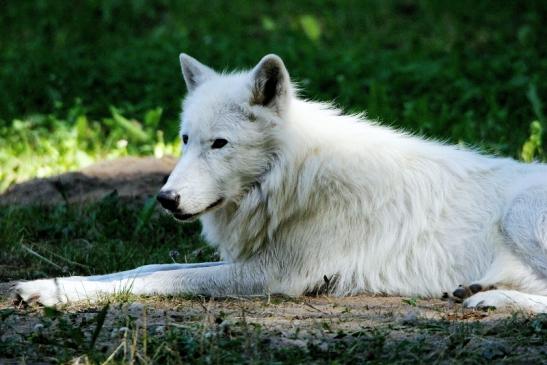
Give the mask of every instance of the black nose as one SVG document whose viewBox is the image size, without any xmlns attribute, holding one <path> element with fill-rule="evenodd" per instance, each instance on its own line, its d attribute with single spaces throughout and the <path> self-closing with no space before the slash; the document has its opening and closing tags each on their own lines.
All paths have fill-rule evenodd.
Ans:
<svg viewBox="0 0 547 365">
<path fill-rule="evenodd" d="M 175 211 L 178 210 L 179 202 L 179 194 L 172 190 L 167 190 L 165 191 L 160 191 L 157 197 L 158 202 L 166 209 L 171 211 Z"/>
</svg>

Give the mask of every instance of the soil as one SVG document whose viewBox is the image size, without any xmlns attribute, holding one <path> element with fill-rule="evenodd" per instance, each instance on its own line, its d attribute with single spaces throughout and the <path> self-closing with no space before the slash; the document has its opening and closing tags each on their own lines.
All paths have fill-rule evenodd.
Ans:
<svg viewBox="0 0 547 365">
<path fill-rule="evenodd" d="M 167 347 L 180 340 L 181 331 L 175 337 L 167 335 L 168 331 L 182 330 L 203 345 L 218 349 L 216 355 L 213 350 L 209 355 L 223 357 L 222 339 L 239 337 L 252 348 L 265 343 L 270 350 L 288 351 L 292 348 L 298 348 L 305 352 L 320 351 L 328 353 L 343 341 L 357 345 L 362 341 L 386 340 L 381 357 L 393 352 L 400 363 L 409 363 L 404 348 L 416 348 L 408 353 L 412 356 L 421 353 L 432 360 L 443 355 L 444 351 L 452 351 L 455 357 L 469 358 L 467 362 L 472 364 L 479 357 L 480 362 L 505 359 L 509 363 L 540 363 L 547 358 L 547 349 L 541 343 L 541 335 L 525 344 L 520 339 L 506 336 L 513 315 L 510 310 L 483 311 L 467 310 L 459 304 L 444 301 L 361 295 L 353 297 L 336 298 L 324 296 L 311 296 L 295 298 L 273 297 L 209 299 L 199 297 L 191 298 L 135 297 L 125 302 L 115 302 L 110 304 L 94 348 L 106 355 L 118 353 L 127 363 L 133 363 L 129 346 L 147 335 L 153 341 L 164 342 Z M 68 346 L 75 346 L 70 335 L 75 332 L 87 344 L 97 330 L 97 321 L 106 304 L 81 303 L 63 307 L 55 315 L 39 307 L 13 306 L 6 295 L 9 284 L 3 284 L 4 295 L 0 302 L 0 313 L 4 317 L 0 323 L 0 335 L 8 352 L 3 357 L 0 350 L 0 363 L 16 363 L 24 358 L 26 363 L 57 363 Z M 522 313 L 516 326 L 533 323 L 534 318 Z M 73 363 L 85 363 L 76 359 L 84 352 L 80 349 L 70 350 Z M 483 330 L 471 332 L 479 324 Z M 146 353 L 141 344 L 136 351 Z M 458 363 L 454 359 L 439 363 Z M 422 363 L 416 358 L 412 363 Z"/>
<path fill-rule="evenodd" d="M 0 195 L 0 205 L 17 204 L 55 204 L 62 203 L 66 200 L 71 203 L 78 202 L 95 201 L 116 190 L 119 196 L 123 198 L 146 198 L 157 193 L 172 170 L 176 162 L 176 158 L 170 156 L 159 159 L 151 157 L 127 157 L 114 160 L 104 161 L 93 165 L 76 172 L 70 172 L 52 177 L 35 179 L 12 186 Z"/>
<path fill-rule="evenodd" d="M 242 334 L 250 328 L 261 328 L 261 340 L 267 339 L 270 345 L 277 348 L 323 346 L 334 343 L 342 334 L 352 336 L 363 331 L 385 331 L 392 344 L 404 341 L 416 341 L 421 326 L 435 327 L 441 323 L 481 323 L 488 327 L 495 327 L 497 322 L 511 316 L 511 310 L 485 311 L 464 310 L 460 304 L 438 300 L 413 300 L 409 305 L 408 298 L 363 295 L 351 297 L 335 298 L 321 295 L 295 298 L 273 297 L 209 299 L 197 297 L 189 299 L 183 298 L 139 297 L 123 302 L 111 303 L 96 347 L 111 354 L 124 338 L 129 322 L 155 336 L 161 336 L 171 328 L 190 328 L 200 336 L 229 331 Z M 24 344 L 27 338 L 40 335 L 63 338 L 58 319 L 50 328 L 46 313 L 39 306 L 25 307 L 12 304 L 9 293 L 10 282 L 0 285 L 0 312 L 8 310 L 10 314 L 1 324 L 4 338 L 11 338 L 13 342 Z M 93 320 L 98 316 L 105 304 L 76 303 L 61 308 L 60 317 L 83 330 L 86 338 L 91 336 L 95 328 Z M 427 336 L 427 342 L 434 347 L 444 348 L 447 339 L 446 334 L 435 335 L 434 331 Z M 540 348 L 530 348 L 530 356 L 536 356 Z M 504 341 L 494 337 L 495 344 Z M 40 360 L 48 360 L 40 356 Z"/>
</svg>

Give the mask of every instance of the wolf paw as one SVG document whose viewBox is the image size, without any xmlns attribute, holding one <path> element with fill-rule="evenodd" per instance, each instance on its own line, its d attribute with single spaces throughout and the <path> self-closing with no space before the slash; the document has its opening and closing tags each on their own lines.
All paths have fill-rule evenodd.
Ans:
<svg viewBox="0 0 547 365">
<path fill-rule="evenodd" d="M 500 308 L 512 305 L 513 301 L 511 297 L 507 295 L 502 291 L 496 290 L 485 292 L 480 292 L 475 294 L 468 298 L 462 303 L 465 308 L 479 309 L 484 310 Z"/>
<path fill-rule="evenodd" d="M 480 292 L 496 289 L 493 285 L 485 286 L 476 283 L 468 286 L 461 285 L 456 289 L 454 290 L 452 294 L 454 298 L 457 302 L 461 302 L 466 299 Z"/>
<path fill-rule="evenodd" d="M 55 279 L 42 279 L 40 280 L 36 280 L 17 283 L 14 288 L 14 302 L 17 304 L 41 304 L 45 306 L 53 306 L 67 301 L 66 296 L 64 301 L 61 293 L 61 289 Z"/>
</svg>

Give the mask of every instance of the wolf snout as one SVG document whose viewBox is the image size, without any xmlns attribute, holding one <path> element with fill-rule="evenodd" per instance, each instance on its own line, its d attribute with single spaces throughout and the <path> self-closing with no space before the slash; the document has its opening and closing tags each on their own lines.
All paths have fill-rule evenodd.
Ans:
<svg viewBox="0 0 547 365">
<path fill-rule="evenodd" d="M 160 191 L 157 196 L 157 200 L 162 206 L 164 208 L 172 212 L 178 211 L 179 207 L 180 195 L 176 192 L 172 190 L 166 190 L 164 191 Z"/>
</svg>

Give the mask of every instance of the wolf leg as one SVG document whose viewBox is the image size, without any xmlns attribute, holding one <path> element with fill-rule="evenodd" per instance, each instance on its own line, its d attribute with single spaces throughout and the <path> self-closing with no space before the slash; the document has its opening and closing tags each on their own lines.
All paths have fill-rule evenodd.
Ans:
<svg viewBox="0 0 547 365">
<path fill-rule="evenodd" d="M 82 276 L 76 276 L 20 282 L 15 285 L 15 293 L 17 301 L 30 302 L 39 302 L 45 305 L 52 305 L 59 303 L 95 298 L 102 293 L 107 294 L 111 294 L 128 290 L 132 282 L 137 278 L 152 274 L 158 272 L 165 272 L 177 270 L 184 270 L 218 266 L 224 265 L 226 262 L 207 262 L 203 263 L 179 264 L 154 264 L 142 266 L 135 269 L 104 275 Z"/>
<path fill-rule="evenodd" d="M 501 227 L 507 246 L 507 252 L 500 255 L 498 260 L 494 262 L 491 269 L 482 282 L 487 283 L 501 289 L 510 289 L 508 290 L 493 290 L 475 293 L 465 300 L 464 307 L 503 307 L 507 306 L 537 312 L 547 312 L 547 187 L 541 186 L 531 186 L 521 191 L 514 197 L 501 221 Z"/>
<path fill-rule="evenodd" d="M 25 302 L 37 302 L 47 306 L 63 303 L 85 300 L 95 301 L 102 295 L 107 295 L 119 292 L 127 292 L 139 295 L 157 295 L 200 294 L 211 296 L 242 295 L 260 294 L 266 292 L 266 282 L 265 273 L 255 265 L 249 263 L 243 264 L 207 263 L 190 267 L 179 268 L 172 266 L 153 271 L 143 271 L 131 270 L 125 274 L 119 273 L 110 275 L 90 277 L 74 277 L 38 280 L 18 283 L 15 289 L 18 298 Z"/>
<path fill-rule="evenodd" d="M 519 310 L 525 310 L 537 313 L 547 312 L 547 296 L 539 295 L 529 294 L 514 290 L 489 290 L 491 291 L 480 292 L 473 295 L 464 301 L 464 307 L 469 308 L 483 309 L 494 308 L 502 308 L 507 307 Z"/>
<path fill-rule="evenodd" d="M 194 268 L 216 266 L 225 264 L 225 262 L 221 261 L 217 262 L 189 263 L 157 264 L 151 264 L 142 266 L 135 269 L 114 273 L 102 275 L 97 275 L 89 276 L 85 277 L 86 280 L 93 281 L 103 281 L 118 280 L 129 277 L 137 277 L 146 274 L 159 271 L 164 271 Z M 78 276 L 73 278 L 79 278 Z"/>
</svg>

